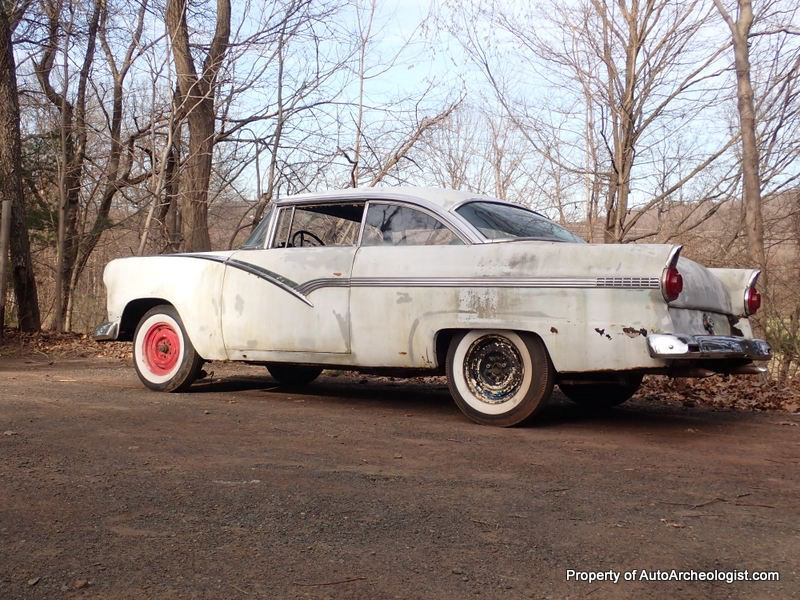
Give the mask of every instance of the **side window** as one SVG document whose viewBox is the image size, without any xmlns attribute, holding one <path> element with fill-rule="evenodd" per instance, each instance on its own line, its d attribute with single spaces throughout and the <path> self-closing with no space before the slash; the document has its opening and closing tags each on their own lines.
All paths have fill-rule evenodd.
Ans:
<svg viewBox="0 0 800 600">
<path fill-rule="evenodd" d="M 421 211 L 405 206 L 390 204 L 370 204 L 367 214 L 362 241 L 362 245 L 366 246 L 385 245 L 453 245 L 462 243 L 460 239 L 448 228 L 435 218 Z"/>
<path fill-rule="evenodd" d="M 364 202 L 359 203 L 311 205 L 282 208 L 278 216 L 275 236 L 272 247 L 352 246 L 357 242 L 364 210 Z"/>
<path fill-rule="evenodd" d="M 279 210 L 275 232 L 275 233 L 271 247 L 273 248 L 286 246 L 292 219 L 293 207 L 284 207 Z"/>
</svg>

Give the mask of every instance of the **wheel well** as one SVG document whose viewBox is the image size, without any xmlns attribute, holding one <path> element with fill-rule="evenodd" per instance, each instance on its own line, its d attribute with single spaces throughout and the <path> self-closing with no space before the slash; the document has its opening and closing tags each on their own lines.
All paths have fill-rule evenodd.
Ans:
<svg viewBox="0 0 800 600">
<path fill-rule="evenodd" d="M 473 329 L 468 328 L 461 328 L 457 329 L 444 329 L 437 332 L 435 338 L 436 364 L 438 368 L 443 370 L 445 367 L 450 342 L 456 334 L 463 333 L 467 333 Z M 519 334 L 527 334 L 535 336 L 544 342 L 541 336 L 536 331 L 520 330 L 512 330 Z M 474 329 L 493 329 L 495 328 L 478 327 Z M 502 330 L 502 327 L 497 328 Z"/>
<path fill-rule="evenodd" d="M 158 305 L 173 305 L 164 299 L 156 298 L 141 298 L 132 301 L 127 304 L 123 312 L 120 323 L 120 329 L 118 337 L 118 341 L 132 341 L 137 325 L 146 312 Z"/>
<path fill-rule="evenodd" d="M 438 369 L 443 371 L 445 368 L 449 346 L 452 339 L 457 333 L 465 333 L 470 330 L 464 329 L 445 329 L 437 332 L 435 338 L 436 365 Z"/>
</svg>

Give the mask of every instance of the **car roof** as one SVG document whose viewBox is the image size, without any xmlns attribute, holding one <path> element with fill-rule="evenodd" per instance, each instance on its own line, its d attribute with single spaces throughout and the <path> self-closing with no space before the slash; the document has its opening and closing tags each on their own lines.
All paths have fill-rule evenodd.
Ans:
<svg viewBox="0 0 800 600">
<path fill-rule="evenodd" d="M 284 197 L 276 201 L 275 204 L 316 203 L 323 201 L 362 200 L 402 200 L 411 201 L 430 208 L 435 208 L 442 212 L 447 212 L 453 207 L 466 201 L 479 199 L 498 201 L 494 199 L 478 193 L 441 188 L 400 186 L 396 187 L 383 187 L 353 188 L 315 193 L 308 193 Z"/>
</svg>

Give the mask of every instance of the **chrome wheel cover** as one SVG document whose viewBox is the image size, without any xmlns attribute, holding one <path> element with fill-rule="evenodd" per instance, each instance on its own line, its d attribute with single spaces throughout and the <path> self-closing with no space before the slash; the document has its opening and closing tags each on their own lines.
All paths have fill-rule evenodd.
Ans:
<svg viewBox="0 0 800 600">
<path fill-rule="evenodd" d="M 521 388 L 525 374 L 523 360 L 518 350 L 510 340 L 500 335 L 490 334 L 476 339 L 469 347 L 463 360 L 464 378 L 470 390 L 477 399 L 488 404 L 502 404 L 515 396 Z"/>
</svg>

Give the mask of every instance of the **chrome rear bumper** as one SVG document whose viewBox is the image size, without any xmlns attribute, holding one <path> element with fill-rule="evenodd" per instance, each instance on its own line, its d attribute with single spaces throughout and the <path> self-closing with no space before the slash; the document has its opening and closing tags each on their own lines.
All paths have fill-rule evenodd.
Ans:
<svg viewBox="0 0 800 600">
<path fill-rule="evenodd" d="M 646 339 L 651 357 L 663 359 L 728 359 L 767 360 L 771 359 L 771 348 L 765 340 L 727 336 L 697 336 L 677 334 L 649 334 Z"/>
</svg>

